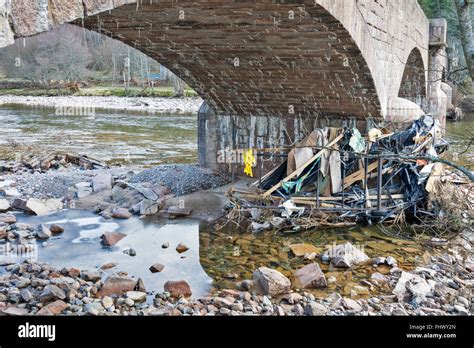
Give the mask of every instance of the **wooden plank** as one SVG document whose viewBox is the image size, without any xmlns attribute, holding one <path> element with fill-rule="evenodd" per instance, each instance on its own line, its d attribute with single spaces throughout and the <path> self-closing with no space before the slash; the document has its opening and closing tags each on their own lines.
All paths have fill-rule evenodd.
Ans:
<svg viewBox="0 0 474 348">
<path fill-rule="evenodd" d="M 326 150 L 327 149 L 323 150 L 322 150 L 315 155 L 310 159 L 302 166 L 288 176 L 276 185 L 274 186 L 266 192 L 263 196 L 263 198 L 267 198 L 269 196 L 274 192 L 280 188 L 282 187 L 283 183 L 285 183 L 289 181 L 298 176 L 302 172 L 316 160 L 321 157 Z M 327 148 L 330 148 L 338 143 L 344 136 L 344 134 L 341 134 L 329 144 L 328 143 Z"/>
</svg>

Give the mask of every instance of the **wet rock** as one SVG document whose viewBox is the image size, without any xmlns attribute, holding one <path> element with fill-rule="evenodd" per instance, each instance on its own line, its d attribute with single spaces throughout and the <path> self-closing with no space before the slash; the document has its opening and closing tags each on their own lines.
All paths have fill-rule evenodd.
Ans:
<svg viewBox="0 0 474 348">
<path fill-rule="evenodd" d="M 181 281 L 169 281 L 165 283 L 164 288 L 165 291 L 169 292 L 172 297 L 177 298 L 184 297 L 186 298 L 192 296 L 192 292 L 190 287 L 188 283 L 183 280 L 179 280 Z"/>
<path fill-rule="evenodd" d="M 110 215 L 114 218 L 119 219 L 129 219 L 133 216 L 132 215 L 127 209 L 123 208 L 116 208 L 112 210 L 112 214 Z"/>
<path fill-rule="evenodd" d="M 145 199 L 140 202 L 139 207 L 139 211 L 140 215 L 149 216 L 155 215 L 162 209 L 164 205 L 164 201 L 161 200 L 157 202 L 158 201 L 148 200 L 150 199 Z"/>
<path fill-rule="evenodd" d="M 49 229 L 52 232 L 50 233 L 56 234 L 60 234 L 64 232 L 65 231 L 64 227 L 61 226 L 57 224 L 52 224 L 54 225 L 51 225 Z"/>
<path fill-rule="evenodd" d="M 137 282 L 137 284 L 135 290 L 138 291 L 143 292 L 147 292 L 146 289 L 145 285 L 142 279 L 140 277 Z"/>
<path fill-rule="evenodd" d="M 0 214 L 0 223 L 10 224 L 14 224 L 17 221 L 15 216 L 10 214 Z"/>
<path fill-rule="evenodd" d="M 112 189 L 112 185 L 113 179 L 111 174 L 99 174 L 93 178 L 92 183 L 93 191 L 96 193 L 101 192 Z"/>
<path fill-rule="evenodd" d="M 36 234 L 37 238 L 42 239 L 49 239 L 52 235 L 51 231 L 50 230 L 45 224 L 40 224 L 42 225 L 39 225 L 36 231 Z"/>
<path fill-rule="evenodd" d="M 386 264 L 390 267 L 397 267 L 398 265 L 397 260 L 391 256 L 388 256 L 386 259 Z"/>
<path fill-rule="evenodd" d="M 102 270 L 106 270 L 114 268 L 118 265 L 117 264 L 113 262 L 111 262 L 103 264 L 100 268 Z"/>
<path fill-rule="evenodd" d="M 328 286 L 327 282 L 325 277 L 318 264 L 316 262 L 311 264 L 307 265 L 300 269 L 294 273 L 295 284 L 294 282 L 295 287 L 304 289 L 311 288 L 323 288 Z"/>
<path fill-rule="evenodd" d="M 136 253 L 135 249 L 131 248 L 125 248 L 127 249 L 123 250 L 123 253 L 132 257 L 135 257 L 137 253 Z"/>
<path fill-rule="evenodd" d="M 0 199 L 0 213 L 3 213 L 9 210 L 10 208 L 10 204 L 8 200 L 4 199 Z"/>
<path fill-rule="evenodd" d="M 126 293 L 127 298 L 128 298 L 132 300 L 136 303 L 142 303 L 146 301 L 147 295 L 145 292 L 134 291 L 130 291 Z"/>
<path fill-rule="evenodd" d="M 58 287 L 54 285 L 47 285 L 43 290 L 43 291 L 40 296 L 39 299 L 42 303 L 49 302 L 55 300 L 63 300 L 67 297 L 64 291 Z"/>
<path fill-rule="evenodd" d="M 110 247 L 115 245 L 121 240 L 127 236 L 128 235 L 118 232 L 105 232 L 101 237 L 101 241 L 104 246 Z"/>
<path fill-rule="evenodd" d="M 260 284 L 265 294 L 273 296 L 288 293 L 291 287 L 291 283 L 289 279 L 279 272 L 275 270 L 266 267 L 262 267 L 253 272 L 253 279 Z"/>
<path fill-rule="evenodd" d="M 183 208 L 178 206 L 172 206 L 168 208 L 168 213 L 171 218 L 186 217 L 191 215 L 192 213 L 192 209 Z"/>
<path fill-rule="evenodd" d="M 92 270 L 83 270 L 81 273 L 81 278 L 87 281 L 96 282 L 99 280 L 101 280 L 101 273 L 100 271 Z"/>
<path fill-rule="evenodd" d="M 158 263 L 153 265 L 148 269 L 153 273 L 158 273 L 163 271 L 164 267 L 164 265 Z"/>
<path fill-rule="evenodd" d="M 315 302 L 310 302 L 304 309 L 304 311 L 305 315 L 312 316 L 323 316 L 328 314 L 329 310 L 323 305 L 319 303 Z"/>
<path fill-rule="evenodd" d="M 183 253 L 189 250 L 189 249 L 185 244 L 181 243 L 176 247 L 176 251 L 181 254 L 182 253 Z"/>
<path fill-rule="evenodd" d="M 312 254 L 314 253 L 318 254 L 321 250 L 313 245 L 309 244 L 292 244 L 294 245 L 290 245 L 290 249 L 295 256 L 298 257 L 304 256 L 308 254 Z"/>
<path fill-rule="evenodd" d="M 45 306 L 39 310 L 36 314 L 36 315 L 41 316 L 54 316 L 59 315 L 70 306 L 68 304 L 61 300 L 57 300 Z"/>
<path fill-rule="evenodd" d="M 130 278 L 113 275 L 107 278 L 99 292 L 99 296 L 101 297 L 115 295 L 120 296 L 130 291 L 134 291 L 137 284 L 136 280 Z"/>
<path fill-rule="evenodd" d="M 350 243 L 345 243 L 332 247 L 327 251 L 323 255 L 323 259 L 328 260 L 336 267 L 341 268 L 349 268 L 355 265 L 360 264 L 365 262 L 370 259 L 366 254 L 354 246 Z"/>
</svg>

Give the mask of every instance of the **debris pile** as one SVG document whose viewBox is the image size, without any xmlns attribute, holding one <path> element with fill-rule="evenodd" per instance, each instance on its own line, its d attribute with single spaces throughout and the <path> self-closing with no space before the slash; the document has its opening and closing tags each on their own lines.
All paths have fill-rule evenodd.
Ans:
<svg viewBox="0 0 474 348">
<path fill-rule="evenodd" d="M 27 172 L 30 173 L 43 173 L 53 169 L 56 170 L 63 168 L 69 168 L 74 166 L 84 170 L 102 169 L 108 167 L 105 163 L 87 156 L 73 153 L 69 153 L 58 151 L 53 151 L 51 152 L 30 153 L 24 154 L 18 154 L 17 158 L 13 161 L 0 161 L 0 172 L 13 173 Z"/>
<path fill-rule="evenodd" d="M 253 184 L 251 191 L 232 188 L 228 193 L 231 208 L 226 221 L 241 225 L 245 223 L 254 231 L 274 229 L 286 232 L 295 232 L 321 226 L 341 227 L 361 222 L 395 223 L 400 225 L 409 220 L 418 222 L 454 214 L 466 225 L 473 218 L 474 196 L 473 173 L 440 157 L 449 149 L 449 144 L 443 139 L 439 122 L 427 114 L 403 131 L 391 132 L 387 129 L 372 128 L 364 138 L 356 128 L 334 128 L 316 129 L 305 139 L 287 151 L 286 160 Z M 454 167 L 457 171 L 447 171 L 448 166 Z M 282 158 L 282 149 L 275 149 Z"/>
</svg>

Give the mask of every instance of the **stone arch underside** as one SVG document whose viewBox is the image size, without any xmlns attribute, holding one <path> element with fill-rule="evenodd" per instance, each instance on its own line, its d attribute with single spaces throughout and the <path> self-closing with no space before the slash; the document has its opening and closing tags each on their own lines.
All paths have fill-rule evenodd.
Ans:
<svg viewBox="0 0 474 348">
<path fill-rule="evenodd" d="M 422 55 L 418 48 L 414 48 L 410 53 L 407 60 L 403 74 L 398 96 L 419 104 L 426 98 L 427 94 L 426 70 Z"/>
<path fill-rule="evenodd" d="M 156 4 L 126 5 L 98 15 L 88 17 L 75 23 L 122 41 L 152 57 L 177 74 L 196 90 L 218 115 L 261 116 L 323 116 L 364 119 L 368 117 L 381 118 L 381 107 L 370 69 L 350 34 L 339 21 L 320 6 L 311 1 L 295 1 L 291 4 L 276 4 L 272 1 L 189 1 L 180 3 L 164 0 Z M 293 12 L 295 19 L 289 19 Z"/>
</svg>

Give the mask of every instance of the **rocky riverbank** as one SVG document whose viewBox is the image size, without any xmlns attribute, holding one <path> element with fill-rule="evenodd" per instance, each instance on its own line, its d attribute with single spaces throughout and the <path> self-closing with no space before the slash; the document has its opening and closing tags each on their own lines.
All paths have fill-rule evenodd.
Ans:
<svg viewBox="0 0 474 348">
<path fill-rule="evenodd" d="M 17 105 L 54 108 L 59 111 L 60 114 L 73 115 L 88 113 L 93 113 L 93 111 L 98 109 L 115 110 L 119 110 L 133 112 L 156 113 L 187 114 L 197 114 L 202 103 L 202 99 L 197 97 L 175 98 L 128 97 L 94 97 L 72 96 L 59 96 L 55 97 L 31 96 L 30 97 L 20 96 L 5 95 L 0 97 L 0 106 L 5 105 Z"/>
<path fill-rule="evenodd" d="M 114 264 L 103 264 L 99 269 L 81 270 L 74 268 L 55 269 L 47 264 L 28 261 L 19 264 L 3 262 L 7 274 L 0 275 L 0 314 L 7 315 L 182 315 L 214 315 L 227 316 L 260 315 L 297 316 L 353 315 L 376 316 L 433 315 L 472 315 L 474 311 L 472 303 L 472 290 L 474 285 L 472 249 L 474 242 L 474 233 L 471 229 L 458 236 L 438 255 L 425 255 L 423 264 L 410 273 L 398 268 L 396 260 L 387 258 L 368 259 L 363 253 L 354 251 L 352 246 L 346 245 L 320 255 L 319 262 L 329 262 L 335 267 L 354 267 L 358 264 L 369 263 L 376 266 L 384 262 L 391 270 L 386 274 L 376 273 L 356 287 L 350 297 L 342 297 L 337 291 L 321 299 L 307 290 L 326 286 L 335 279 L 326 278 L 315 261 L 296 272 L 292 281 L 277 271 L 264 267 L 257 269 L 252 279 L 236 284 L 236 288 L 214 291 L 206 297 L 192 299 L 192 290 L 185 280 L 169 280 L 162 291 L 158 289 L 148 290 L 142 279 L 136 279 L 123 272 L 118 271 L 106 277 L 104 271 L 118 266 Z M 10 230 L 17 234 L 28 230 L 28 226 L 12 224 Z M 378 288 L 390 288 L 391 295 L 372 295 Z M 149 272 L 161 272 L 163 265 L 152 265 Z M 184 245 L 176 247 L 176 252 L 183 252 Z M 55 226 L 57 232 L 61 229 Z"/>
</svg>

